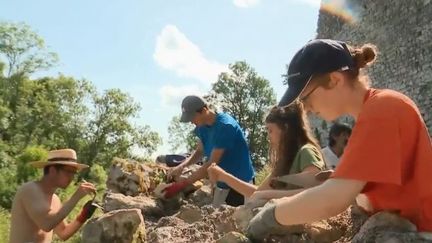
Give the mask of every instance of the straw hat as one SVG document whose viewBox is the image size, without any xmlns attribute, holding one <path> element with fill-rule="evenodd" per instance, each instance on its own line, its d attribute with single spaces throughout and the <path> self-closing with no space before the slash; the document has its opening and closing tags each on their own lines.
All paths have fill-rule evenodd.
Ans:
<svg viewBox="0 0 432 243">
<path fill-rule="evenodd" d="M 82 164 L 78 162 L 77 163 L 77 159 L 76 152 L 72 149 L 61 149 L 59 150 L 53 150 L 48 152 L 48 156 L 47 161 L 34 161 L 29 163 L 29 166 L 30 165 L 37 168 L 42 168 L 49 165 L 53 165 L 58 164 L 70 166 L 75 167 L 78 171 L 89 167 L 88 165 Z"/>
</svg>

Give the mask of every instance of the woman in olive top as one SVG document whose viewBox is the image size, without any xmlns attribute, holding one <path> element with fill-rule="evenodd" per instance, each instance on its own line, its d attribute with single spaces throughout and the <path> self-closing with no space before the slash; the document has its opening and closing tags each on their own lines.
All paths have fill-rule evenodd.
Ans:
<svg viewBox="0 0 432 243">
<path fill-rule="evenodd" d="M 295 103 L 286 107 L 273 107 L 265 120 L 270 144 L 270 162 L 272 166 L 272 171 L 259 187 L 252 184 L 239 180 L 219 167 L 215 164 L 208 168 L 209 177 L 212 182 L 220 181 L 225 183 L 249 199 L 265 199 L 278 198 L 292 195 L 301 191 L 298 186 L 295 190 L 286 190 L 293 189 L 292 185 L 288 185 L 284 180 L 284 176 L 295 174 L 296 179 L 312 182 L 311 185 L 316 181 L 314 175 L 318 173 L 325 168 L 320 150 L 315 138 L 312 136 L 303 106 L 299 103 Z"/>
</svg>

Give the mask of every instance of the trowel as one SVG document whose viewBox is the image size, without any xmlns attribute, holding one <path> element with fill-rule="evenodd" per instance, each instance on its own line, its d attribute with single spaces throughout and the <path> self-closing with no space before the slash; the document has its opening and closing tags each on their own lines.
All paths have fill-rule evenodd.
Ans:
<svg viewBox="0 0 432 243">
<path fill-rule="evenodd" d="M 99 204 L 99 203 L 95 201 L 97 195 L 95 192 L 94 194 L 91 205 L 104 211 L 104 207 Z"/>
</svg>

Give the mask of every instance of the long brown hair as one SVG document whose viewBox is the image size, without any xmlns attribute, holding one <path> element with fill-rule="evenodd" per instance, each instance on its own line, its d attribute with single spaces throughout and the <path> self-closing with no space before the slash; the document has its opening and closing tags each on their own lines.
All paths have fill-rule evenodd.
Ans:
<svg viewBox="0 0 432 243">
<path fill-rule="evenodd" d="M 303 106 L 300 102 L 296 101 L 293 103 L 284 107 L 278 107 L 276 106 L 271 109 L 265 120 L 266 123 L 271 123 L 276 124 L 281 131 L 278 148 L 270 148 L 270 160 L 273 168 L 272 171 L 272 176 L 278 176 L 288 174 L 292 166 L 293 161 L 300 148 L 306 144 L 311 144 L 319 148 L 318 142 L 312 134 L 306 114 Z"/>
</svg>

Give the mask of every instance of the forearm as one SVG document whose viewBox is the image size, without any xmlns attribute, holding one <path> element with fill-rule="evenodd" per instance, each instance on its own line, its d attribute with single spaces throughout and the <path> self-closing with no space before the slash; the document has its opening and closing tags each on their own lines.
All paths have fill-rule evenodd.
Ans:
<svg viewBox="0 0 432 243">
<path fill-rule="evenodd" d="M 73 209 L 79 200 L 72 196 L 70 199 L 63 204 L 59 211 L 53 214 L 49 213 L 42 223 L 41 227 L 44 231 L 48 231 L 47 232 L 52 230 L 66 218 Z"/>
<path fill-rule="evenodd" d="M 283 199 L 277 206 L 275 212 L 275 218 L 280 224 L 289 225 L 308 223 L 328 218 L 336 215 L 342 212 L 352 203 L 356 196 L 361 190 L 362 186 L 354 189 L 335 186 L 328 183 L 326 183 L 319 186 L 308 189 L 296 195 Z"/>
<path fill-rule="evenodd" d="M 203 157 L 203 152 L 199 149 L 198 149 L 194 151 L 190 158 L 187 159 L 182 163 L 181 164 L 182 167 L 185 168 L 188 166 L 195 164 Z"/>
<path fill-rule="evenodd" d="M 210 163 L 204 163 L 200 168 L 191 174 L 192 175 L 187 178 L 188 183 L 192 184 L 193 183 L 201 179 L 203 179 L 207 177 L 207 169 L 210 165 Z"/>
<path fill-rule="evenodd" d="M 239 179 L 228 173 L 224 173 L 226 174 L 221 175 L 219 179 L 221 181 L 225 183 L 236 191 L 240 193 L 245 197 L 249 197 L 257 190 L 256 186 L 250 183 L 245 182 Z"/>
<path fill-rule="evenodd" d="M 263 199 L 275 199 L 292 196 L 301 192 L 305 190 L 306 189 L 298 189 L 294 190 L 265 190 L 259 191 L 263 193 L 262 196 Z"/>
<path fill-rule="evenodd" d="M 190 176 L 187 180 L 189 183 L 193 183 L 196 181 L 207 177 L 207 170 L 209 166 L 213 163 L 218 164 L 223 154 L 224 150 L 222 149 L 213 149 L 211 154 L 207 162 L 204 163 L 201 167 Z M 199 145 L 197 151 L 202 153 L 203 149 L 202 150 L 202 145 Z"/>
<path fill-rule="evenodd" d="M 83 224 L 75 219 L 74 221 L 69 224 L 66 225 L 61 231 L 57 232 L 56 233 L 61 240 L 65 241 L 67 240 L 78 231 Z"/>
</svg>

